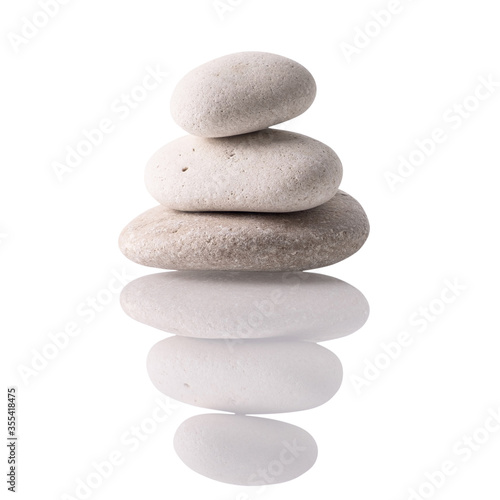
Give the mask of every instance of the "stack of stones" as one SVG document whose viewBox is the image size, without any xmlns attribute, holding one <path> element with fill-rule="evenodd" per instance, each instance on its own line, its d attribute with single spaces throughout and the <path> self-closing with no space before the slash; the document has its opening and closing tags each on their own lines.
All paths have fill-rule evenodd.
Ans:
<svg viewBox="0 0 500 500">
<path fill-rule="evenodd" d="M 370 226 L 360 203 L 338 189 L 342 176 L 342 165 L 334 150 L 319 141 L 297 133 L 268 128 L 300 115 L 313 103 L 317 87 L 311 74 L 302 65 L 281 56 L 258 52 L 245 52 L 218 58 L 191 71 L 176 85 L 171 104 L 172 117 L 189 135 L 173 141 L 156 152 L 147 164 L 145 178 L 147 188 L 160 205 L 142 214 L 127 225 L 120 235 L 120 248 L 128 258 L 143 265 L 178 271 L 142 278 L 125 287 L 121 304 L 130 316 L 152 326 L 176 334 L 153 347 L 148 358 L 148 371 L 153 382 L 163 393 L 187 403 L 230 413 L 199 415 L 182 423 L 173 442 L 179 457 L 194 470 L 214 479 L 235 484 L 263 484 L 290 480 L 306 471 L 315 462 L 317 450 L 314 440 L 304 429 L 277 421 L 247 415 L 304 410 L 325 403 L 338 390 L 342 377 L 341 363 L 335 355 L 315 342 L 350 334 L 365 322 L 369 306 L 360 292 L 335 278 L 300 272 L 333 264 L 353 255 L 365 242 Z M 234 314 L 248 320 L 253 304 L 270 295 L 289 297 L 282 306 L 278 298 L 272 307 L 272 327 L 237 329 Z M 325 318 L 338 322 L 329 330 Z"/>
</svg>

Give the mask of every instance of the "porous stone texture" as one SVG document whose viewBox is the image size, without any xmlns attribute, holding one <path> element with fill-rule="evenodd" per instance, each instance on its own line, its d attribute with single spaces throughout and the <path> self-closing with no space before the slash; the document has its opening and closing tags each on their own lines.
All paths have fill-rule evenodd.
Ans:
<svg viewBox="0 0 500 500">
<path fill-rule="evenodd" d="M 150 379 L 157 389 L 166 395 L 184 403 L 210 409 L 246 414 L 257 414 L 291 412 L 314 408 L 330 400 L 340 387 L 342 380 L 342 366 L 337 356 L 327 349 L 313 342 L 263 339 L 259 340 L 216 340 L 174 336 L 156 343 L 148 354 L 147 367 Z"/>
<path fill-rule="evenodd" d="M 178 428 L 174 437 L 174 448 L 180 459 L 192 470 L 211 479 L 231 484 L 253 486 L 281 483 L 294 479 L 309 470 L 315 463 L 318 452 L 314 438 L 304 430 L 292 424 L 265 418 L 240 415 L 214 414 L 202 414 L 187 419 Z"/>
<path fill-rule="evenodd" d="M 315 273 L 293 272 L 185 271 L 174 271 L 143 276 L 127 284 L 121 293 L 120 300 L 123 309 L 130 317 L 147 325 L 171 333 L 190 337 L 222 339 L 256 338 L 292 338 L 313 341 L 323 341 L 341 337 L 353 333 L 363 326 L 369 316 L 369 305 L 362 293 L 354 287 L 336 278 Z"/>
<path fill-rule="evenodd" d="M 221 57 L 197 67 L 181 79 L 174 90 L 171 101 L 171 113 L 176 123 L 189 133 L 203 137 L 222 137 L 242 134 L 259 130 L 292 119 L 307 110 L 314 100 L 316 93 L 316 84 L 310 72 L 298 63 L 282 56 L 263 52 L 242 52 Z"/>
<path fill-rule="evenodd" d="M 168 144 L 155 153 L 146 166 L 145 179 L 146 186 L 152 196 L 161 204 L 169 208 L 185 211 L 234 211 L 279 213 L 305 210 L 323 204 L 334 196 L 342 179 L 342 165 L 336 153 L 328 146 L 312 138 L 292 132 L 270 129 L 258 132 L 219 139 L 208 139 L 192 136 L 183 137 Z"/>
<path fill-rule="evenodd" d="M 324 267 L 340 261 L 354 254 L 364 244 L 369 232 L 369 223 L 364 210 L 354 198 L 340 190 L 330 201 L 311 210 L 282 214 L 275 214 L 196 212 L 189 213 L 172 210 L 162 206 L 155 207 L 138 216 L 125 227 L 119 238 L 119 247 L 126 257 L 137 263 L 157 268 L 186 270 L 297 271 Z"/>
</svg>

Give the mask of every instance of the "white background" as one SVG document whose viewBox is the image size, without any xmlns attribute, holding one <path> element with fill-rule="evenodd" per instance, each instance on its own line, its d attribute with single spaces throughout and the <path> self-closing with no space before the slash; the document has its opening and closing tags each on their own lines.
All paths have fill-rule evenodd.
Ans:
<svg viewBox="0 0 500 500">
<path fill-rule="evenodd" d="M 453 121 L 453 107 L 473 95 L 481 77 L 500 81 L 498 6 L 491 0 L 401 0 L 400 12 L 348 61 L 340 44 L 353 43 L 355 35 L 389 2 L 373 0 L 350 1 L 243 0 L 220 18 L 211 1 L 119 0 L 70 0 L 36 35 L 15 50 L 14 35 L 20 35 L 24 17 L 31 19 L 41 9 L 34 0 L 3 1 L 1 17 L 2 54 L 1 104 L 2 114 L 0 242 L 3 387 L 18 385 L 19 474 L 17 499 L 59 499 L 74 495 L 78 479 L 85 481 L 96 463 L 119 451 L 124 460 L 89 498 L 210 499 L 277 498 L 408 499 L 411 488 L 438 499 L 499 498 L 500 432 L 481 432 L 490 411 L 499 411 L 498 268 L 498 195 L 500 86 L 465 119 Z M 93 317 L 83 313 L 88 297 L 109 297 L 105 290 L 114 272 L 138 276 L 154 271 L 128 262 L 117 249 L 117 235 L 128 221 L 155 203 L 142 185 L 145 161 L 162 145 L 184 134 L 169 117 L 169 99 L 175 82 L 188 70 L 215 57 L 244 50 L 271 51 L 299 61 L 313 73 L 319 87 L 316 101 L 304 115 L 278 127 L 306 134 L 333 146 L 345 165 L 342 188 L 361 201 L 371 221 L 372 232 L 362 251 L 342 263 L 319 271 L 352 283 L 368 297 L 372 315 L 361 331 L 326 345 L 342 359 L 346 378 L 340 392 L 326 405 L 309 411 L 276 416 L 312 432 L 320 448 L 316 466 L 295 481 L 259 490 L 216 483 L 192 472 L 178 460 L 172 448 L 172 435 L 182 419 L 205 410 L 181 405 L 134 451 L 123 443 L 123 435 L 152 415 L 159 393 L 151 386 L 145 368 L 146 353 L 164 334 L 130 320 L 119 308 L 118 294 Z M 78 166 L 58 180 L 52 166 L 104 118 L 112 119 L 115 128 Z M 392 192 L 384 175 L 397 171 L 400 155 L 408 158 L 418 140 L 429 138 L 436 127 L 444 129 L 447 139 Z M 41 352 L 69 322 L 76 322 L 82 331 L 35 375 L 22 379 L 19 366 L 30 366 L 35 351 Z M 112 107 L 122 93 L 129 93 L 156 65 L 170 74 L 128 116 Z M 366 362 L 382 361 L 382 346 L 406 331 L 414 341 L 358 392 L 352 376 L 364 377 Z M 455 472 L 434 492 L 425 487 L 426 475 L 439 469 L 445 460 L 455 463 Z M 467 288 L 441 309 L 439 298 L 448 278 Z M 418 328 L 409 319 L 432 302 L 437 314 Z M 459 441 L 472 434 L 486 442 L 468 456 Z"/>
</svg>

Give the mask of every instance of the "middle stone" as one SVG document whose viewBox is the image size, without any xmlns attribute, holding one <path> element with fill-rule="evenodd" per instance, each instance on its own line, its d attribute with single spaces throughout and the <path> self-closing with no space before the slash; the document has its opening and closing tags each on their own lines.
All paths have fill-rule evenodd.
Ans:
<svg viewBox="0 0 500 500">
<path fill-rule="evenodd" d="M 339 158 L 331 148 L 317 140 L 297 133 L 273 129 L 266 129 L 253 133 L 221 138 L 202 138 L 194 136 L 185 136 L 164 146 L 154 154 L 146 166 L 145 181 L 148 191 L 159 203 L 169 208 L 184 211 L 223 211 L 268 212 L 276 213 L 301 211 L 316 207 L 331 199 L 336 193 L 342 178 L 342 166 Z"/>
</svg>

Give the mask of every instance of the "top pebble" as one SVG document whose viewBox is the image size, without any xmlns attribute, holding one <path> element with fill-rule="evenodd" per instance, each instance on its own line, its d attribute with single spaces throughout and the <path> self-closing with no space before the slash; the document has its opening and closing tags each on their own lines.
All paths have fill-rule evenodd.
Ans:
<svg viewBox="0 0 500 500">
<path fill-rule="evenodd" d="M 194 69 L 181 79 L 174 90 L 171 102 L 171 111 L 174 121 L 187 132 L 193 135 L 212 138 L 232 136 L 257 131 L 284 122 L 300 115 L 310 107 L 316 95 L 316 85 L 313 77 L 308 70 L 293 60 L 278 55 L 261 52 L 243 52 L 229 55 L 213 60 Z"/>
</svg>

